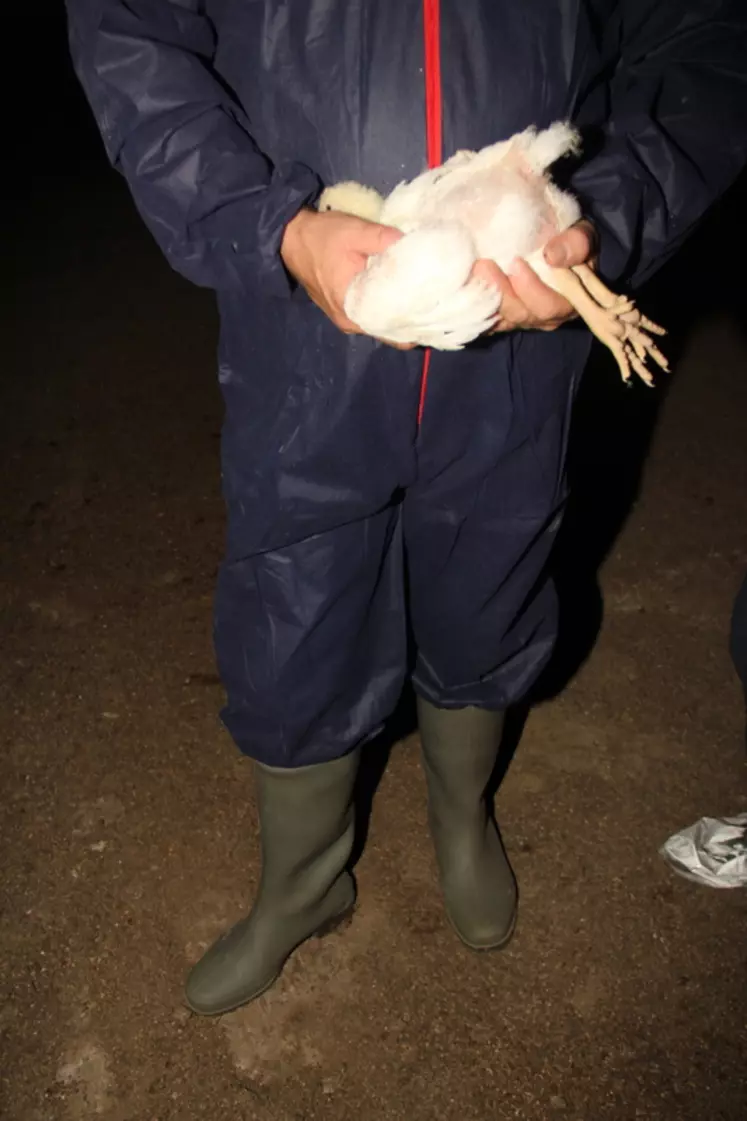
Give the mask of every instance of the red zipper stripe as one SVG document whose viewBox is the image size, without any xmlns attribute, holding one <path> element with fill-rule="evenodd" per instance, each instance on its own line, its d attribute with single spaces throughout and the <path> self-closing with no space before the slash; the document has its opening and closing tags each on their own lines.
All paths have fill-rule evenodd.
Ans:
<svg viewBox="0 0 747 1121">
<path fill-rule="evenodd" d="M 442 164 L 442 100 L 441 65 L 440 0 L 423 0 L 424 56 L 424 69 L 426 104 L 426 147 L 428 164 L 431 169 Z M 427 348 L 424 355 L 417 423 L 420 427 L 424 410 L 431 356 L 431 350 Z"/>
<path fill-rule="evenodd" d="M 431 349 L 426 349 L 424 355 L 421 376 L 420 392 L 417 417 L 417 424 L 419 429 L 423 418 L 428 381 L 431 353 Z"/>
<path fill-rule="evenodd" d="M 427 156 L 429 168 L 433 168 L 442 164 L 442 109 L 440 4 L 439 0 L 423 0 L 425 52 L 426 122 Z"/>
</svg>

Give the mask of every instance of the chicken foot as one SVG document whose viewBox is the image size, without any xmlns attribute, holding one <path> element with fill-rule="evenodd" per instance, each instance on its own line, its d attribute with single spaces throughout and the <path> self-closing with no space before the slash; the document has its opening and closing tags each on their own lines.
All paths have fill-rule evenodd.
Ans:
<svg viewBox="0 0 747 1121">
<path fill-rule="evenodd" d="M 650 357 L 661 369 L 668 370 L 668 361 L 649 335 L 665 335 L 665 330 L 641 314 L 631 299 L 614 293 L 608 289 L 594 271 L 587 264 L 567 269 L 551 269 L 551 285 L 568 300 L 598 339 L 612 351 L 624 381 L 629 383 L 632 369 L 647 385 L 653 385 L 653 377 L 646 364 Z"/>
</svg>

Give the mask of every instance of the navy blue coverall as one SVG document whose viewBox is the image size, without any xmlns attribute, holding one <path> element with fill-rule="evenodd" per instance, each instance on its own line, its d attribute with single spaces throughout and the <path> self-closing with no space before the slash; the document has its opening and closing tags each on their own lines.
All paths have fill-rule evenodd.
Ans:
<svg viewBox="0 0 747 1121">
<path fill-rule="evenodd" d="M 127 178 L 136 205 L 175 270 L 217 291 L 221 318 L 219 376 L 225 402 L 222 460 L 229 538 L 216 596 L 216 649 L 227 696 L 224 719 L 241 750 L 267 764 L 293 767 L 334 759 L 372 736 L 394 707 L 407 672 L 406 609 L 418 648 L 413 682 L 435 705 L 503 708 L 523 696 L 549 657 L 556 631 L 556 605 L 546 566 L 565 500 L 564 463 L 572 401 L 589 346 L 588 332 L 571 326 L 554 333 L 517 332 L 454 354 L 433 354 L 421 426 L 417 424 L 423 356 L 340 333 L 286 273 L 278 252 L 284 225 L 328 183 L 350 178 L 387 190 L 426 167 L 426 84 L 441 103 L 444 159 L 460 148 L 478 148 L 533 125 L 568 117 L 587 130 L 590 146 L 572 184 L 601 233 L 601 271 L 611 282 L 638 283 L 670 256 L 741 169 L 747 157 L 747 18 L 742 0 L 521 0 L 72 0 L 67 0 L 73 58 L 113 163 Z M 423 22 L 433 32 L 440 14 L 437 57 L 425 57 Z"/>
</svg>

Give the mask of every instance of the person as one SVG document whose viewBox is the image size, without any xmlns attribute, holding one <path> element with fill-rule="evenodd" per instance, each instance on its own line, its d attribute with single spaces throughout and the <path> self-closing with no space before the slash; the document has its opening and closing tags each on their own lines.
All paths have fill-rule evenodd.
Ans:
<svg viewBox="0 0 747 1121">
<path fill-rule="evenodd" d="M 744 577 L 735 599 L 732 612 L 730 631 L 730 650 L 732 661 L 743 691 L 745 712 L 745 742 L 747 746 L 747 572 Z"/>
<path fill-rule="evenodd" d="M 481 262 L 504 293 L 496 334 L 456 354 L 394 349 L 359 334 L 343 312 L 343 297 L 350 279 L 399 234 L 373 223 L 313 209 L 323 185 L 349 178 L 387 191 L 461 148 L 476 149 L 524 129 L 570 118 L 587 136 L 586 156 L 570 177 L 587 219 L 547 245 L 547 260 L 558 267 L 593 258 L 607 281 L 636 287 L 669 258 L 740 171 L 747 157 L 747 16 L 740 0 L 696 0 L 684 6 L 649 0 L 508 3 L 495 0 L 293 0 L 67 0 L 72 58 L 114 166 L 126 177 L 137 208 L 176 271 L 217 292 L 220 314 L 219 378 L 225 403 L 221 473 L 227 509 L 227 544 L 216 592 L 215 643 L 226 699 L 223 718 L 238 747 L 254 760 L 262 846 L 262 879 L 251 913 L 212 946 L 187 978 L 187 1002 L 196 1013 L 219 1014 L 253 999 L 274 982 L 295 947 L 348 915 L 356 897 L 348 866 L 353 838 L 353 791 L 360 754 L 390 716 L 412 667 L 428 790 L 430 823 L 448 917 L 462 940 L 473 949 L 500 949 L 513 934 L 517 905 L 516 883 L 485 799 L 507 708 L 524 697 L 548 660 L 556 635 L 556 602 L 547 564 L 567 497 L 564 469 L 571 406 L 589 349 L 589 334 L 569 324 L 572 309 L 523 266 L 508 276 Z M 408 623 L 417 649 L 410 667 Z"/>
</svg>

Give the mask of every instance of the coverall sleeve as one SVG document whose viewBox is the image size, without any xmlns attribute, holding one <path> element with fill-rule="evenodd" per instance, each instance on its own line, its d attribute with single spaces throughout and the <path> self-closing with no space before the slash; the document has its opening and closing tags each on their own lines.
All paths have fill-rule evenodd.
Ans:
<svg viewBox="0 0 747 1121">
<path fill-rule="evenodd" d="M 244 113 L 212 69 L 216 33 L 204 10 L 204 0 L 66 0 L 72 60 L 98 123 L 110 161 L 125 177 L 139 211 L 173 268 L 198 285 L 215 288 L 261 288 L 263 293 L 287 297 L 293 289 L 278 252 L 284 226 L 321 189 L 317 175 L 304 165 L 274 166 L 253 141 Z"/>
<path fill-rule="evenodd" d="M 617 40 L 610 53 L 617 61 L 611 81 L 607 120 L 596 153 L 572 176 L 572 186 L 601 232 L 600 271 L 612 281 L 621 278 L 635 286 L 649 277 L 684 241 L 708 209 L 732 185 L 747 162 L 747 3 L 743 0 L 694 0 L 688 3 L 663 0 L 657 5 L 647 0 L 625 0 L 620 6 L 620 21 L 608 30 Z"/>
</svg>

